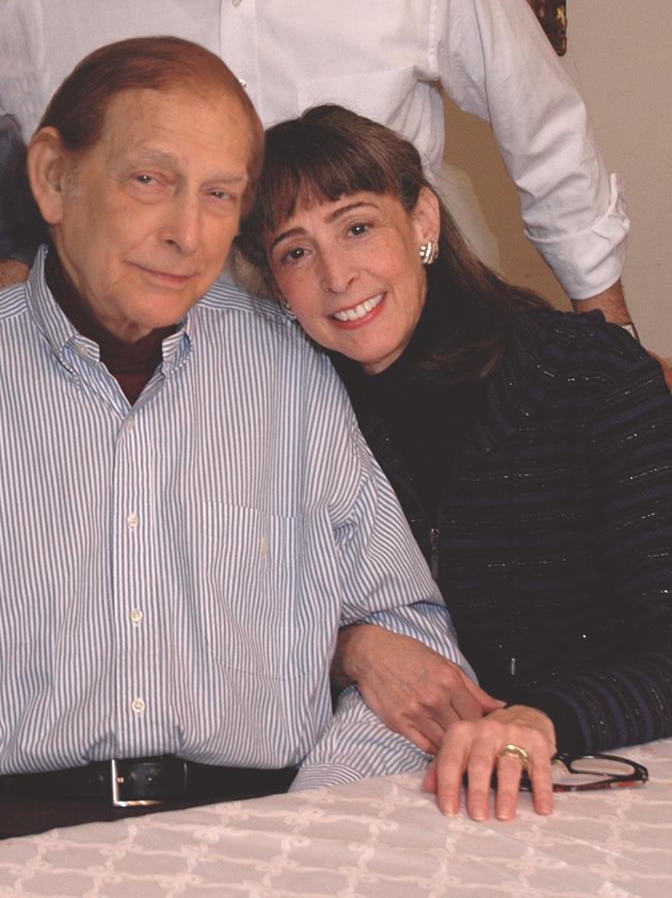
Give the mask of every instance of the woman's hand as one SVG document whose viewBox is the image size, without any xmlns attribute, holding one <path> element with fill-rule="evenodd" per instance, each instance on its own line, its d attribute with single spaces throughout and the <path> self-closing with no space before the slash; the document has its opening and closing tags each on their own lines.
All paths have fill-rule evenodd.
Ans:
<svg viewBox="0 0 672 898">
<path fill-rule="evenodd" d="M 457 721 L 448 728 L 437 756 L 431 764 L 424 781 L 424 789 L 436 793 L 440 809 L 448 816 L 456 816 L 460 807 L 464 775 L 467 774 L 466 805 L 469 815 L 476 820 L 485 820 L 489 817 L 492 776 L 496 773 L 495 818 L 510 821 L 515 815 L 524 765 L 515 753 L 501 755 L 506 746 L 511 745 L 522 749 L 529 759 L 527 772 L 532 784 L 534 809 L 541 814 L 550 814 L 553 808 L 551 763 L 556 750 L 554 726 L 548 716 L 538 709 L 525 706 L 513 706 L 493 712 L 477 721 Z"/>
<path fill-rule="evenodd" d="M 459 667 L 417 640 L 374 625 L 353 625 L 341 631 L 332 670 L 332 680 L 339 689 L 351 683 L 356 683 L 367 705 L 392 729 L 411 741 L 425 752 L 435 754 L 442 743 L 446 729 L 454 721 L 475 719 L 495 709 L 502 708 L 504 703 L 492 697 L 471 680 Z"/>
</svg>

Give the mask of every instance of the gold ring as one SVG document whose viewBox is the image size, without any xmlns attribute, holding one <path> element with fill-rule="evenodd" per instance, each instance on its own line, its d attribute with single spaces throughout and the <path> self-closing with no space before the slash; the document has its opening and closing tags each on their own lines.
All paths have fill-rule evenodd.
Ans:
<svg viewBox="0 0 672 898">
<path fill-rule="evenodd" d="M 524 770 L 528 769 L 530 760 L 528 752 L 523 748 L 510 742 L 504 746 L 498 753 L 498 758 L 515 758 L 521 763 L 523 771 Z"/>
</svg>

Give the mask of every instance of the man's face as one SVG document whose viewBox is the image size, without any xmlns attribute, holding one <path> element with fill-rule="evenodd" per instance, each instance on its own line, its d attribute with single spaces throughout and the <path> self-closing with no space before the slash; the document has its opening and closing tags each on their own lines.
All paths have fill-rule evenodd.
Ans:
<svg viewBox="0 0 672 898">
<path fill-rule="evenodd" d="M 53 228 L 54 242 L 66 271 L 99 320 L 118 337 L 132 343 L 158 327 L 175 324 L 207 290 L 219 274 L 238 229 L 244 191 L 248 182 L 248 163 L 251 141 L 249 122 L 238 100 L 215 88 L 204 96 L 183 87 L 165 91 L 142 89 L 125 91 L 113 98 L 106 113 L 103 134 L 95 146 L 69 162 L 62 183 L 61 215 Z"/>
</svg>

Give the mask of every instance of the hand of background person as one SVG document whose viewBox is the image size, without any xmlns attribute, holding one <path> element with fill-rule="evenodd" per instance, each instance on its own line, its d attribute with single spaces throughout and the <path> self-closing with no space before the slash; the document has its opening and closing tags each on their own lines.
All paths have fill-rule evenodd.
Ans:
<svg viewBox="0 0 672 898">
<path fill-rule="evenodd" d="M 602 312 L 607 321 L 618 325 L 631 324 L 632 320 L 626 302 L 622 283 L 619 279 L 607 289 L 590 297 L 579 300 L 571 299 L 573 310 L 578 313 L 588 312 L 598 309 Z"/>
<path fill-rule="evenodd" d="M 666 383 L 671 393 L 672 391 L 672 358 L 664 358 L 649 350 L 647 350 L 658 362 L 662 368 Z"/>
<path fill-rule="evenodd" d="M 672 393 L 672 359 L 668 359 L 655 356 L 661 365 L 668 388 Z"/>
<path fill-rule="evenodd" d="M 28 279 L 29 267 L 23 263 L 10 259 L 0 259 L 0 289 Z"/>
<path fill-rule="evenodd" d="M 438 754 L 429 767 L 424 782 L 425 790 L 436 793 L 440 810 L 449 817 L 459 813 L 463 789 L 466 795 L 466 808 L 472 819 L 480 821 L 488 819 L 490 812 L 493 773 L 497 774 L 494 807 L 495 817 L 500 820 L 510 820 L 515 816 L 520 790 L 520 782 L 523 766 L 520 759 L 514 756 L 499 757 L 503 747 L 510 744 L 523 748 L 529 757 L 528 775 L 531 781 L 535 812 L 548 815 L 553 809 L 551 763 L 556 751 L 554 727 L 549 717 L 540 710 L 525 706 L 511 706 L 493 712 L 476 721 L 457 721 L 448 727 Z M 466 787 L 463 777 L 467 774 Z"/>
<path fill-rule="evenodd" d="M 356 683 L 366 703 L 388 727 L 399 733 L 429 754 L 435 754 L 442 743 L 446 727 L 454 721 L 475 719 L 495 709 L 502 708 L 504 703 L 492 697 L 467 676 L 459 667 L 417 640 L 374 625 L 354 625 L 341 630 L 331 679 L 338 688 Z"/>
<path fill-rule="evenodd" d="M 572 305 L 575 311 L 579 313 L 598 309 L 602 311 L 607 321 L 620 325 L 633 324 L 626 303 L 621 282 L 617 281 L 614 285 L 601 293 L 584 300 L 572 300 Z M 672 359 L 661 357 L 647 348 L 647 350 L 661 365 L 668 388 L 672 391 Z"/>
</svg>

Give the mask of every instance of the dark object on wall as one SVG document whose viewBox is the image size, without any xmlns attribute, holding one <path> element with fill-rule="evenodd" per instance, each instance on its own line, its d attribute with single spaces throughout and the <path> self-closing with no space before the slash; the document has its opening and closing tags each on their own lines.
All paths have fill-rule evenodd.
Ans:
<svg viewBox="0 0 672 898">
<path fill-rule="evenodd" d="M 561 56 L 565 54 L 567 49 L 567 23 L 566 0 L 527 0 L 540 22 L 557 54 Z"/>
</svg>

